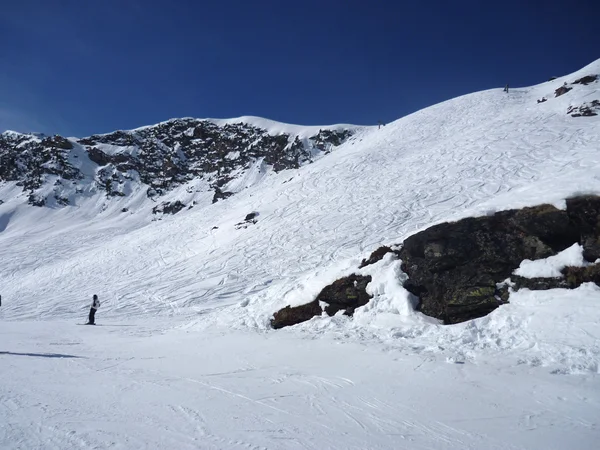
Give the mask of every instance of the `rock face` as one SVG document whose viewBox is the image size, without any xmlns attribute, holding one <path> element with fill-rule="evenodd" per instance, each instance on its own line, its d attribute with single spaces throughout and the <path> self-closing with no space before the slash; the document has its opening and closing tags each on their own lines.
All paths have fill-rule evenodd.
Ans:
<svg viewBox="0 0 600 450">
<path fill-rule="evenodd" d="M 372 297 L 366 291 L 366 286 L 372 280 L 371 276 L 364 276 L 353 274 L 352 275 L 342 278 L 327 286 L 319 293 L 315 300 L 307 304 L 295 307 L 287 306 L 275 313 L 271 322 L 271 326 L 276 329 L 297 324 L 309 320 L 313 317 L 322 315 L 323 310 L 320 305 L 321 302 L 327 304 L 324 310 L 331 317 L 341 310 L 343 310 L 345 315 L 352 316 L 356 308 L 366 305 Z"/>
<path fill-rule="evenodd" d="M 579 106 L 570 106 L 566 112 L 573 117 L 586 117 L 597 116 L 600 111 L 600 100 L 593 100 L 590 102 L 586 102 Z"/>
<path fill-rule="evenodd" d="M 555 90 L 555 97 L 558 97 L 565 94 L 571 90 L 573 88 L 571 87 L 566 86 L 562 86 Z"/>
<path fill-rule="evenodd" d="M 353 274 L 352 275 L 342 278 L 327 286 L 321 291 L 317 297 L 317 301 L 323 302 L 329 304 L 325 308 L 325 312 L 330 316 L 335 315 L 338 311 L 343 310 L 345 315 L 352 316 L 356 308 L 366 305 L 372 297 L 366 291 L 366 286 L 372 280 L 372 276 L 364 276 Z"/>
<path fill-rule="evenodd" d="M 526 278 L 512 274 L 525 259 L 534 260 L 550 257 L 578 242 L 582 246 L 584 258 L 591 263 L 600 258 L 600 196 L 589 195 L 566 199 L 566 211 L 547 204 L 516 210 L 502 211 L 490 216 L 463 219 L 456 222 L 438 224 L 407 238 L 401 247 L 382 246 L 361 262 L 360 268 L 379 262 L 388 252 L 395 253 L 402 261 L 402 270 L 409 276 L 403 287 L 420 299 L 418 309 L 427 315 L 440 319 L 446 324 L 453 324 L 484 316 L 509 300 L 510 291 L 505 281 L 509 279 L 513 290 L 525 289 L 540 290 L 559 288 L 573 289 L 586 282 L 593 282 L 600 286 L 600 263 L 584 267 L 565 267 L 560 278 Z M 325 312 L 331 316 L 342 310 L 351 317 L 357 307 L 364 306 L 372 298 L 365 290 L 372 277 L 353 274 L 338 280 L 323 289 L 311 303 L 297 307 L 288 306 L 277 312 L 271 322 L 274 329 L 293 325 L 322 314 L 321 304 L 326 303 Z"/>
<path fill-rule="evenodd" d="M 572 198 L 566 200 L 568 216 L 578 231 L 579 237 L 578 242 L 584 247 L 583 256 L 587 261 L 593 262 L 600 258 L 600 197 L 588 195 L 589 196 L 580 196 Z"/>
<path fill-rule="evenodd" d="M 322 310 L 317 300 L 315 300 L 307 304 L 295 307 L 287 306 L 274 314 L 274 317 L 271 321 L 271 326 L 275 329 L 277 329 L 297 324 L 309 320 L 313 317 L 318 316 L 322 314 Z"/>
<path fill-rule="evenodd" d="M 311 162 L 320 154 L 326 154 L 349 139 L 358 128 L 324 129 L 307 138 L 296 134 L 274 133 L 245 122 L 222 124 L 216 121 L 192 119 L 176 119 L 153 126 L 78 139 L 69 140 L 57 135 L 48 137 L 42 135 L 7 132 L 0 134 L 0 181 L 17 182 L 32 199 L 29 204 L 41 205 L 46 203 L 49 189 L 39 189 L 56 180 L 79 180 L 78 187 L 103 191 L 108 198 L 127 196 L 130 191 L 125 186 L 133 183 L 145 186 L 148 197 L 157 199 L 177 187 L 197 179 L 204 179 L 214 192 L 213 203 L 234 194 L 226 189 L 226 184 L 259 162 L 275 171 L 294 169 Z M 92 180 L 87 179 L 79 168 L 82 164 L 81 158 L 89 159 L 98 167 Z M 60 196 L 64 190 L 54 190 Z"/>
<path fill-rule="evenodd" d="M 387 253 L 391 252 L 399 255 L 399 251 L 395 250 L 388 246 L 381 246 L 371 254 L 368 259 L 363 259 L 358 268 L 362 268 L 375 263 L 381 260 Z"/>
<path fill-rule="evenodd" d="M 492 216 L 464 219 L 457 222 L 439 224 L 407 238 L 400 252 L 403 269 L 409 278 L 404 287 L 420 299 L 419 309 L 424 313 L 442 320 L 447 324 L 457 323 L 483 316 L 494 310 L 507 299 L 498 284 L 510 277 L 524 259 L 534 260 L 549 257 L 578 242 L 585 247 L 584 257 L 593 262 L 600 253 L 600 197 L 586 196 L 567 200 L 567 211 L 559 210 L 550 205 L 499 212 Z M 567 279 L 541 279 L 527 280 L 512 276 L 522 286 L 544 288 L 569 287 L 574 284 Z M 574 277 L 574 272 L 567 270 L 564 275 Z"/>
</svg>

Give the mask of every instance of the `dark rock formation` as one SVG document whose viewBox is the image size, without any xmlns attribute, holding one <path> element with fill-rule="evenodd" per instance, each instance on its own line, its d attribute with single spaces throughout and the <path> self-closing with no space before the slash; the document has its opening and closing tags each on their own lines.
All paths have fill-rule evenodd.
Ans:
<svg viewBox="0 0 600 450">
<path fill-rule="evenodd" d="M 584 103 L 579 106 L 570 106 L 567 111 L 567 114 L 569 114 L 573 117 L 586 117 L 597 116 L 600 111 L 600 100 L 592 100 L 594 101 Z"/>
<path fill-rule="evenodd" d="M 342 278 L 327 286 L 319 293 L 316 299 L 307 304 L 296 307 L 287 306 L 274 314 L 271 324 L 273 328 L 280 328 L 297 324 L 311 319 L 312 317 L 321 315 L 323 311 L 319 302 L 328 303 L 324 311 L 330 316 L 335 315 L 338 311 L 343 310 L 345 315 L 352 316 L 356 308 L 366 305 L 372 297 L 366 291 L 367 284 L 371 281 L 371 277 L 353 274 L 349 276 Z"/>
<path fill-rule="evenodd" d="M 572 90 L 572 87 L 569 87 L 565 85 L 562 86 L 555 90 L 555 97 L 558 97 Z"/>
<path fill-rule="evenodd" d="M 584 247 L 583 256 L 588 262 L 595 262 L 600 256 L 600 197 L 590 195 L 566 199 L 567 208 L 567 212 L 569 219 L 578 230 L 578 234 L 577 239 L 573 242 L 578 242 Z"/>
<path fill-rule="evenodd" d="M 253 212 L 248 214 L 247 214 L 244 221 L 236 224 L 235 227 L 237 229 L 246 228 L 250 225 L 258 223 L 256 217 L 260 214 L 257 212 Z"/>
<path fill-rule="evenodd" d="M 330 285 L 325 287 L 317 296 L 317 300 L 328 304 L 324 311 L 331 316 L 335 315 L 338 311 L 343 310 L 345 315 L 352 316 L 356 308 L 366 305 L 372 297 L 366 291 L 366 286 L 372 280 L 372 276 L 364 276 L 354 274 L 337 280 Z"/>
<path fill-rule="evenodd" d="M 537 101 L 538 105 L 540 103 L 546 102 L 548 100 L 544 97 L 541 98 L 543 99 L 538 99 Z"/>
<path fill-rule="evenodd" d="M 527 278 L 514 275 L 510 278 L 513 284 L 512 288 L 516 291 L 524 288 L 532 290 L 546 290 L 558 288 L 574 289 L 580 286 L 581 284 L 590 282 L 600 286 L 600 264 L 595 264 L 585 267 L 566 267 L 561 271 L 562 277 L 532 278 Z"/>
<path fill-rule="evenodd" d="M 152 211 L 154 215 L 155 214 L 160 213 L 165 214 L 169 214 L 173 215 L 181 211 L 186 205 L 178 200 L 174 202 L 164 202 L 154 207 Z"/>
<path fill-rule="evenodd" d="M 598 75 L 587 75 L 589 76 L 585 76 L 573 82 L 573 84 L 580 84 L 587 85 L 594 82 L 598 79 Z"/>
<path fill-rule="evenodd" d="M 126 181 L 145 184 L 148 197 L 159 197 L 175 188 L 198 178 L 204 178 L 214 192 L 213 203 L 234 194 L 226 191 L 226 184 L 250 168 L 259 160 L 276 171 L 298 168 L 302 165 L 312 162 L 315 155 L 327 153 L 353 135 L 355 129 L 323 130 L 307 139 L 301 139 L 296 134 L 272 134 L 267 130 L 244 122 L 220 125 L 208 120 L 186 119 L 175 119 L 156 125 L 129 131 L 121 131 L 79 139 L 77 150 L 72 142 L 60 136 L 49 136 L 8 132 L 0 134 L 0 181 L 15 181 L 26 192 L 40 197 L 47 194 L 38 191 L 49 179 L 51 175 L 92 185 L 92 192 L 96 189 L 103 190 L 108 198 L 127 196 L 124 186 Z M 92 162 L 99 166 L 94 179 L 88 180 L 70 161 L 81 154 L 81 146 Z M 53 193 L 64 198 L 62 190 L 57 188 Z"/>
<path fill-rule="evenodd" d="M 386 254 L 391 252 L 399 255 L 399 250 L 394 250 L 388 246 L 381 246 L 371 254 L 368 259 L 363 259 L 359 267 L 360 268 L 373 264 L 381 260 Z"/>
<path fill-rule="evenodd" d="M 442 320 L 447 324 L 461 322 L 486 315 L 506 301 L 497 285 L 509 277 L 524 259 L 534 260 L 551 256 L 579 241 L 580 233 L 578 228 L 571 220 L 567 211 L 561 211 L 550 205 L 542 205 L 535 207 L 499 212 L 492 216 L 464 219 L 457 222 L 440 224 L 409 237 L 400 252 L 403 269 L 409 278 L 404 287 L 420 299 L 419 309 L 424 313 Z"/>
<path fill-rule="evenodd" d="M 287 306 L 274 314 L 274 316 L 271 322 L 271 326 L 275 329 L 277 329 L 293 325 L 310 320 L 311 318 L 322 314 L 322 310 L 317 300 L 315 300 L 307 304 L 295 307 Z"/>
</svg>

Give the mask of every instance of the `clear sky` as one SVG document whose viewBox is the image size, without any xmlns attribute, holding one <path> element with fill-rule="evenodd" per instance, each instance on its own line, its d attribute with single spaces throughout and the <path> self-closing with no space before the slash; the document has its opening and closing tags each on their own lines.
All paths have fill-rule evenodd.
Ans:
<svg viewBox="0 0 600 450">
<path fill-rule="evenodd" d="M 80 136 L 142 126 L 175 117 L 231 117 L 255 115 L 289 123 L 322 125 L 336 123 L 376 124 L 378 120 L 388 122 L 419 109 L 462 94 L 494 87 L 532 85 L 579 69 L 600 57 L 600 0 L 503 0 L 387 0 L 230 0 L 226 1 L 148 0 L 2 0 L 0 11 L 0 131 L 10 129 Z"/>
</svg>

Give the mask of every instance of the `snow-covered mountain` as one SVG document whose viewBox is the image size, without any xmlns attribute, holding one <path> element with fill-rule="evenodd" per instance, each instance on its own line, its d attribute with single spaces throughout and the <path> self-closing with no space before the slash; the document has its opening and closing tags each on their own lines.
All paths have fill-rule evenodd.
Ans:
<svg viewBox="0 0 600 450">
<path fill-rule="evenodd" d="M 107 198 L 106 206 L 117 203 L 126 209 L 140 193 L 160 205 L 152 207 L 154 213 L 168 211 L 175 213 L 186 207 L 211 199 L 213 203 L 255 183 L 269 171 L 277 172 L 288 169 L 296 169 L 328 153 L 346 141 L 362 128 L 348 125 L 321 127 L 304 127 L 284 124 L 253 117 L 243 117 L 229 120 L 207 119 L 174 119 L 155 125 L 131 130 L 91 136 L 83 139 L 5 132 L 0 135 L 0 182 L 6 183 L 8 190 L 14 185 L 21 187 L 22 195 L 16 200 L 35 206 L 62 207 L 70 205 L 81 206 L 86 198 L 102 196 Z M 2 199 L 5 203 L 15 191 L 10 190 Z"/>
<path fill-rule="evenodd" d="M 436 223 L 547 203 L 565 209 L 565 198 L 581 194 L 600 194 L 600 60 L 572 74 L 530 87 L 481 91 L 437 104 L 381 127 L 298 128 L 252 120 L 216 121 L 174 120 L 156 126 L 81 139 L 3 134 L 0 195 L 0 336 L 2 340 L 0 398 L 0 448 L 143 448 L 478 449 L 596 448 L 600 413 L 600 288 L 590 282 L 574 290 L 518 291 L 507 303 L 483 318 L 447 326 L 418 312 L 403 284 L 402 264 L 392 253 L 359 273 L 372 278 L 367 287 L 372 299 L 349 316 L 317 317 L 293 327 L 273 331 L 269 319 L 280 308 L 308 303 L 330 282 L 356 272 L 361 260 L 381 245 L 393 245 Z M 101 327 L 81 327 L 94 292 L 104 302 L 96 318 Z M 152 222 L 154 205 L 173 206 L 178 200 L 186 209 Z M 582 259 L 576 246 L 545 266 Z M 47 207 L 27 204 L 32 195 Z"/>
</svg>

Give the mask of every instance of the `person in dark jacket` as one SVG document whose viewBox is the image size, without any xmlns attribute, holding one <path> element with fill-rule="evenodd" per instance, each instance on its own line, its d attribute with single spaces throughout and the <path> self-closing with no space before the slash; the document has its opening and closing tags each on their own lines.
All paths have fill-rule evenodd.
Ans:
<svg viewBox="0 0 600 450">
<path fill-rule="evenodd" d="M 95 315 L 96 311 L 100 306 L 100 300 L 99 302 L 98 297 L 95 293 L 93 296 L 93 301 L 90 309 L 89 318 L 87 325 L 95 325 Z"/>
</svg>

